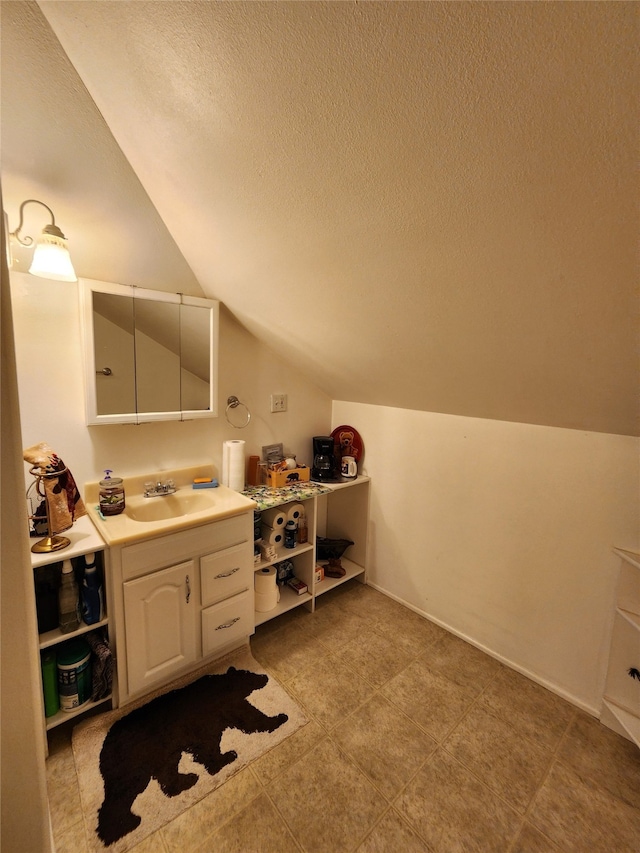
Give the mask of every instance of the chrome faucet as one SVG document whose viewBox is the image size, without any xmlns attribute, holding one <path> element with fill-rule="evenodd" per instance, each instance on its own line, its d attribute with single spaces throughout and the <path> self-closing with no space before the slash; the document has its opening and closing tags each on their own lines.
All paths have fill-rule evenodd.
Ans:
<svg viewBox="0 0 640 853">
<path fill-rule="evenodd" d="M 144 493 L 143 495 L 145 498 L 157 496 L 165 496 L 176 492 L 175 484 L 172 478 L 163 482 L 159 479 L 155 484 L 151 482 L 144 483 Z"/>
</svg>

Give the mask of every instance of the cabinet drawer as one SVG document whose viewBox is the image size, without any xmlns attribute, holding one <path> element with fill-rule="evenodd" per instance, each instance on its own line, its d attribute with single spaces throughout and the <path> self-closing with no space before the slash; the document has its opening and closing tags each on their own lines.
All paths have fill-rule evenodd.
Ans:
<svg viewBox="0 0 640 853">
<path fill-rule="evenodd" d="M 212 606 L 202 611 L 202 636 L 203 656 L 206 656 L 227 645 L 248 636 L 253 633 L 254 610 L 253 605 L 253 590 L 250 589 L 220 603 Z"/>
<path fill-rule="evenodd" d="M 200 559 L 202 607 L 206 607 L 247 589 L 252 575 L 250 558 L 251 554 L 248 544 L 242 544 L 231 548 L 204 556 Z"/>
<path fill-rule="evenodd" d="M 142 541 L 122 548 L 122 571 L 124 580 L 139 577 L 157 569 L 166 567 L 191 557 L 224 549 L 250 540 L 252 536 L 252 517 L 247 512 L 243 514 L 209 524 L 149 540 Z"/>
</svg>

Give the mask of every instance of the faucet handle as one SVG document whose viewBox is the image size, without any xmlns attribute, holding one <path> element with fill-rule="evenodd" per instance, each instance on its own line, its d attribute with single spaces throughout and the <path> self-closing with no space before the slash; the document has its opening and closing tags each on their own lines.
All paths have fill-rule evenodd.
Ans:
<svg viewBox="0 0 640 853">
<path fill-rule="evenodd" d="M 171 488 L 173 488 L 175 485 L 173 478 L 170 478 L 166 480 L 165 485 Z"/>
</svg>

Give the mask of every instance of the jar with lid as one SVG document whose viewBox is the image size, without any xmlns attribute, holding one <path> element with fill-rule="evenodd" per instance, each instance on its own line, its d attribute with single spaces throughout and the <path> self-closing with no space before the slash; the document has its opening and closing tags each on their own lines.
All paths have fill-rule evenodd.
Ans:
<svg viewBox="0 0 640 853">
<path fill-rule="evenodd" d="M 119 514 L 125 509 L 125 495 L 122 478 L 116 477 L 111 477 L 111 469 L 105 469 L 105 479 L 100 481 L 99 503 L 102 514 L 106 516 L 110 516 Z"/>
</svg>

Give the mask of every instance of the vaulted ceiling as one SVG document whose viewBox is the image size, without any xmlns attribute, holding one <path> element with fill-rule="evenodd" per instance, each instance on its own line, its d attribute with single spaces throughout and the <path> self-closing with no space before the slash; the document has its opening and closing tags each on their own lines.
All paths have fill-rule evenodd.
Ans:
<svg viewBox="0 0 640 853">
<path fill-rule="evenodd" d="M 35 195 L 55 207 L 58 221 L 70 238 L 79 275 L 218 297 L 246 328 L 292 362 L 334 399 L 624 434 L 638 433 L 638 190 L 638 8 L 636 3 L 350 2 L 13 2 L 2 2 L 2 183 L 12 229 L 20 200 Z"/>
</svg>

